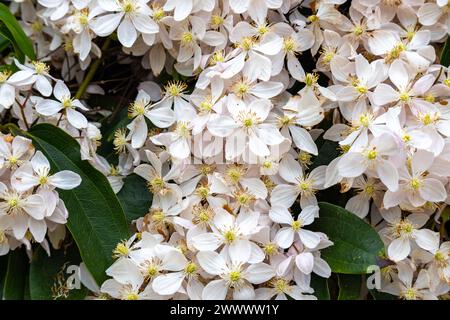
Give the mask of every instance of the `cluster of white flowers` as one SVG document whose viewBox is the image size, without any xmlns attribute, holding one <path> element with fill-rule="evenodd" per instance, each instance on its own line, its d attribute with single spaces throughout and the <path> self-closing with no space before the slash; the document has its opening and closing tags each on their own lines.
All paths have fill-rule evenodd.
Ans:
<svg viewBox="0 0 450 320">
<path fill-rule="evenodd" d="M 21 136 L 1 135 L 0 140 L 0 256 L 5 255 L 11 250 L 23 245 L 30 251 L 32 242 L 38 242 L 50 255 L 50 250 L 46 235 L 54 248 L 59 248 L 65 236 L 65 224 L 68 217 L 68 213 L 63 201 L 59 197 L 58 193 L 55 188 L 67 190 L 77 187 L 82 180 L 79 175 L 70 171 L 61 171 L 50 175 L 50 165 L 46 157 L 39 151 L 35 151 L 30 140 Z"/>
<path fill-rule="evenodd" d="M 101 285 L 100 292 L 118 299 L 265 299 L 276 298 L 316 299 L 310 283 L 312 274 L 327 278 L 332 274 L 329 266 L 320 256 L 320 250 L 333 244 L 324 233 L 310 231 L 308 226 L 320 215 L 315 193 L 340 183 L 340 192 L 354 192 L 345 208 L 377 227 L 386 245 L 386 259 L 392 263 L 383 269 L 383 290 L 406 299 L 433 299 L 450 291 L 450 245 L 433 228 L 449 200 L 450 154 L 450 74 L 437 61 L 434 43 L 445 41 L 450 31 L 450 3 L 446 0 L 315 0 L 59 0 L 13 1 L 11 9 L 21 14 L 22 24 L 37 48 L 37 55 L 54 63 L 65 81 L 82 81 L 88 66 L 103 53 L 94 40 L 100 37 L 118 38 L 124 53 L 142 58 L 142 66 L 152 74 L 140 85 L 136 99 L 129 107 L 129 125 L 114 132 L 114 147 L 119 156 L 119 166 L 113 166 L 96 152 L 101 135 L 98 123 L 88 121 L 83 113 L 89 109 L 72 95 L 64 82 L 49 76 L 49 66 L 40 60 L 25 65 L 15 62 L 20 71 L 0 74 L 0 105 L 18 119 L 23 130 L 36 121 L 57 124 L 80 141 L 83 158 L 89 160 L 107 176 L 115 192 L 120 192 L 125 177 L 133 172 L 146 180 L 154 199 L 147 214 L 136 221 L 137 234 L 117 246 L 114 254 L 117 259 L 107 272 L 111 278 Z M 64 186 L 57 178 L 45 180 L 33 161 L 43 161 L 39 151 L 29 165 L 23 164 L 11 176 L 12 189 L 27 196 L 43 181 L 59 188 L 72 188 L 80 182 L 72 175 L 64 176 Z M 53 204 L 44 215 L 31 212 L 23 205 L 31 233 L 38 242 L 44 237 L 36 225 L 49 226 L 57 211 L 59 224 L 68 216 L 53 190 Z M 313 157 L 319 154 L 315 140 L 323 134 L 323 138 L 339 143 L 342 154 L 327 165 L 313 166 Z M 159 86 L 157 77 L 165 72 L 179 74 L 184 79 L 195 79 L 192 86 L 177 80 Z M 26 241 L 25 230 L 14 227 L 0 243 L 14 234 L 16 240 Z M 326 116 L 334 124 L 325 131 L 316 127 Z M 314 68 L 301 66 L 302 55 L 308 57 Z M 37 176 L 33 183 L 25 181 L 28 176 Z M 38 186 L 37 195 L 49 194 Z M 348 17 L 339 10 L 347 5 Z M 2 195 L 10 207 L 13 200 Z"/>
</svg>

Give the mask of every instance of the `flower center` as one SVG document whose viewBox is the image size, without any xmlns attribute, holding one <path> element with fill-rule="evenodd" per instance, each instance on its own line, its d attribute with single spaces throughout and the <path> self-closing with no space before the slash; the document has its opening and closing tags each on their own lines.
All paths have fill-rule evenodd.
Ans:
<svg viewBox="0 0 450 320">
<path fill-rule="evenodd" d="M 183 93 L 187 88 L 187 86 L 184 82 L 176 81 L 171 81 L 164 87 L 166 94 L 173 97 L 176 97 Z"/>
<path fill-rule="evenodd" d="M 224 18 L 219 15 L 215 14 L 211 16 L 211 25 L 213 28 L 217 28 L 221 26 L 224 22 Z"/>
<path fill-rule="evenodd" d="M 290 288 L 289 283 L 288 281 L 282 278 L 278 278 L 274 280 L 272 284 L 273 287 L 277 293 L 278 294 L 284 293 L 288 292 Z"/>
<path fill-rule="evenodd" d="M 316 73 L 307 73 L 305 77 L 305 85 L 309 87 L 310 87 L 316 84 L 319 78 L 318 74 Z"/>
<path fill-rule="evenodd" d="M 408 221 L 406 220 L 401 220 L 400 222 L 396 224 L 395 228 L 396 234 L 398 237 L 409 236 L 412 234 L 413 230 L 414 229 L 412 224 Z"/>
<path fill-rule="evenodd" d="M 266 244 L 263 249 L 266 255 L 270 256 L 273 255 L 278 252 L 278 248 L 276 244 L 271 242 L 270 242 Z"/>
<path fill-rule="evenodd" d="M 371 160 L 375 160 L 377 158 L 378 154 L 378 152 L 376 150 L 372 149 L 373 150 L 369 150 L 366 155 L 367 159 Z"/>
<path fill-rule="evenodd" d="M 402 292 L 401 297 L 402 297 L 406 300 L 416 300 L 418 297 L 416 290 L 413 288 L 409 288 Z"/>
<path fill-rule="evenodd" d="M 189 31 L 185 31 L 187 32 L 183 32 L 181 36 L 181 41 L 183 45 L 187 45 L 192 43 L 194 39 L 194 35 Z"/>
<path fill-rule="evenodd" d="M 156 177 L 149 181 L 149 182 L 148 186 L 151 192 L 154 193 L 158 193 L 164 190 L 165 183 L 163 179 L 160 177 Z"/>
<path fill-rule="evenodd" d="M 36 74 L 44 74 L 48 73 L 48 72 L 50 68 L 45 63 L 38 61 L 33 61 L 32 64 L 34 66 Z"/>
<path fill-rule="evenodd" d="M 138 300 L 139 298 L 138 294 L 133 292 L 130 292 L 126 294 L 124 298 L 126 300 Z"/>
<path fill-rule="evenodd" d="M 294 231 L 298 231 L 302 226 L 302 224 L 300 220 L 299 220 L 292 222 L 291 226 Z"/>
<path fill-rule="evenodd" d="M 229 167 L 226 172 L 227 176 L 232 183 L 235 184 L 236 184 L 245 173 L 245 169 L 242 167 L 238 165 L 234 165 L 230 167 Z"/>
<path fill-rule="evenodd" d="M 450 78 L 446 78 L 444 81 L 444 84 L 450 87 Z"/>
<path fill-rule="evenodd" d="M 311 158 L 312 160 L 312 155 L 307 152 L 303 151 L 300 151 L 297 158 L 300 163 L 304 165 L 310 165 L 312 163 Z"/>
<path fill-rule="evenodd" d="M 353 33 L 355 36 L 359 36 L 363 34 L 364 30 L 363 30 L 362 26 L 355 26 L 354 30 L 353 28 Z"/>
<path fill-rule="evenodd" d="M 42 186 L 46 184 L 47 184 L 48 180 L 48 177 L 46 176 L 40 176 L 39 179 L 39 184 Z"/>
<path fill-rule="evenodd" d="M 235 95 L 241 98 L 242 98 L 247 94 L 250 89 L 250 85 L 246 82 L 247 81 L 241 80 L 234 85 L 232 89 Z"/>
<path fill-rule="evenodd" d="M 126 12 L 124 13 L 129 14 L 135 12 L 137 8 L 134 2 L 129 0 L 124 0 L 121 5 L 122 7 L 123 12 Z"/>
<path fill-rule="evenodd" d="M 286 53 L 290 53 L 292 54 L 296 52 L 296 44 L 295 40 L 291 37 L 289 37 L 284 39 L 284 50 Z"/>
<path fill-rule="evenodd" d="M 121 153 L 125 151 L 126 147 L 127 140 L 126 139 L 126 130 L 122 128 L 120 128 L 115 131 L 113 141 L 114 149 L 116 152 L 117 153 Z"/>
<path fill-rule="evenodd" d="M 369 197 L 372 197 L 375 192 L 375 187 L 372 185 L 368 185 L 370 184 L 366 185 L 364 189 L 364 193 Z"/>
<path fill-rule="evenodd" d="M 222 50 L 217 50 L 211 55 L 210 60 L 210 65 L 215 65 L 219 62 L 224 62 L 225 60 L 224 54 Z"/>
<path fill-rule="evenodd" d="M 314 22 L 318 21 L 319 19 L 320 18 L 316 15 L 309 15 L 311 16 L 307 17 L 307 21 L 311 23 Z"/>
<path fill-rule="evenodd" d="M 242 279 L 242 276 L 241 271 L 237 270 L 234 270 L 229 273 L 229 280 L 232 286 L 234 285 Z"/>
<path fill-rule="evenodd" d="M 3 70 L 5 71 L 0 72 L 0 83 L 4 83 L 8 78 L 11 74 L 12 72 L 8 70 Z"/>
<path fill-rule="evenodd" d="M 158 224 L 164 222 L 166 216 L 162 210 L 161 209 L 157 209 L 153 211 L 151 215 L 151 219 L 156 223 Z"/>
<path fill-rule="evenodd" d="M 194 217 L 195 215 L 194 223 L 206 223 L 210 221 L 213 216 L 213 212 L 212 209 L 208 208 L 204 208 L 202 205 L 194 207 L 193 211 Z"/>
<path fill-rule="evenodd" d="M 208 186 L 201 186 L 197 188 L 196 193 L 199 196 L 203 199 L 206 199 L 208 196 L 210 191 Z"/>
<path fill-rule="evenodd" d="M 409 101 L 410 97 L 410 96 L 409 92 L 404 91 L 400 93 L 399 98 L 402 102 L 406 102 L 405 103 Z"/>
<path fill-rule="evenodd" d="M 223 233 L 223 237 L 226 243 L 229 244 L 235 241 L 237 237 L 236 232 L 234 230 L 230 229 L 231 230 L 228 230 Z"/>
<path fill-rule="evenodd" d="M 133 118 L 140 115 L 144 115 L 146 110 L 146 103 L 143 101 L 141 100 L 131 103 L 128 109 L 128 116 L 129 118 Z"/>
<path fill-rule="evenodd" d="M 128 255 L 130 251 L 129 247 L 127 246 L 125 242 L 119 242 L 116 247 L 113 251 L 113 257 L 116 258 L 123 257 Z"/>
<path fill-rule="evenodd" d="M 418 178 L 413 178 L 412 180 L 411 178 L 410 184 L 411 188 L 415 191 L 419 190 L 419 189 L 421 186 L 421 180 Z"/>
<path fill-rule="evenodd" d="M 155 22 L 159 22 L 165 15 L 165 13 L 163 9 L 161 8 L 154 8 L 153 11 L 153 19 Z"/>
<path fill-rule="evenodd" d="M 399 58 L 400 54 L 406 50 L 406 48 L 404 44 L 402 43 L 398 43 L 398 44 L 394 46 L 394 47 L 389 53 L 387 59 L 388 57 L 388 61 L 394 60 Z"/>
<path fill-rule="evenodd" d="M 73 99 L 69 97 L 63 97 L 62 102 L 62 104 L 65 109 L 72 108 Z"/>
<path fill-rule="evenodd" d="M 255 44 L 255 40 L 251 37 L 244 37 L 238 45 L 241 48 L 245 51 L 249 51 L 253 46 Z"/>
<path fill-rule="evenodd" d="M 190 136 L 190 132 L 189 127 L 187 122 L 181 121 L 179 122 L 178 122 L 175 130 L 176 132 L 180 137 L 187 138 Z"/>
<path fill-rule="evenodd" d="M 186 266 L 184 270 L 185 274 L 190 275 L 194 274 L 197 270 L 198 268 L 196 264 L 192 262 L 189 262 Z"/>
</svg>

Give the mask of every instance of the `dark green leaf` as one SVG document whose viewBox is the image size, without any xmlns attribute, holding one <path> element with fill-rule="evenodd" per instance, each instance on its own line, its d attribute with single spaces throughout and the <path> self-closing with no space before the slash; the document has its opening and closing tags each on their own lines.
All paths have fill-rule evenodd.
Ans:
<svg viewBox="0 0 450 320">
<path fill-rule="evenodd" d="M 117 195 L 124 209 L 127 218 L 129 223 L 134 220 L 145 215 L 148 211 L 151 205 L 152 201 L 152 196 L 148 189 L 146 185 L 146 181 L 142 178 L 135 174 L 132 174 L 124 179 L 124 185 L 120 191 Z"/>
<path fill-rule="evenodd" d="M 339 291 L 338 300 L 360 300 L 361 296 L 362 276 L 360 275 L 355 275 L 339 274 L 338 277 Z"/>
<path fill-rule="evenodd" d="M 10 44 L 10 40 L 5 37 L 0 35 L 0 53 L 2 53 Z"/>
<path fill-rule="evenodd" d="M 5 24 L 0 21 L 0 35 L 6 39 L 8 40 L 8 41 L 13 47 L 15 55 L 19 61 L 23 62 L 25 60 L 25 56 L 24 54 L 20 49 L 18 45 L 14 39 L 14 37 L 6 26 Z"/>
<path fill-rule="evenodd" d="M 5 277 L 3 289 L 3 300 L 23 300 L 25 295 L 26 280 L 26 276 L 28 272 L 29 264 L 29 260 L 24 249 L 17 249 L 9 253 L 9 257 Z"/>
<path fill-rule="evenodd" d="M 23 31 L 19 23 L 12 14 L 7 6 L 1 3 L 0 4 L 0 20 L 6 27 L 9 31 L 13 39 L 9 38 L 9 40 L 14 41 L 14 42 L 20 50 L 20 51 L 31 59 L 36 59 L 35 52 L 31 41 Z"/>
<path fill-rule="evenodd" d="M 367 268 L 371 265 L 377 265 L 377 259 L 384 246 L 377 232 L 368 224 L 350 212 L 340 207 L 324 202 L 319 202 L 320 216 L 315 221 L 312 227 L 314 230 L 326 233 L 334 245 L 322 250 L 322 258 L 328 262 L 333 272 L 348 274 L 363 274 L 367 273 Z"/>
<path fill-rule="evenodd" d="M 448 38 L 444 46 L 442 53 L 441 52 L 440 62 L 443 66 L 448 67 L 450 64 L 450 38 Z"/>
<path fill-rule="evenodd" d="M 317 298 L 319 300 L 330 300 L 330 294 L 327 279 L 321 277 L 314 274 L 311 277 L 311 281 L 310 286 L 315 290 L 314 294 Z"/>
<path fill-rule="evenodd" d="M 118 242 L 129 237 L 128 227 L 125 215 L 121 206 L 108 181 L 104 175 L 91 166 L 90 162 L 81 160 L 79 144 L 75 140 L 62 130 L 50 124 L 40 124 L 33 127 L 27 135 L 33 140 L 35 147 L 43 152 L 50 162 L 53 171 L 70 170 L 79 174 L 83 180 L 80 186 L 72 190 L 59 190 L 59 195 L 64 201 L 69 213 L 69 217 L 67 225 L 80 251 L 82 259 L 98 284 L 106 279 L 105 271 L 112 262 L 112 252 Z"/>
<path fill-rule="evenodd" d="M 75 274 L 75 270 L 68 269 L 70 265 L 78 266 L 81 260 L 77 251 L 77 247 L 73 245 L 65 253 L 65 250 L 58 250 L 52 251 L 50 258 L 47 254 L 41 247 L 37 249 L 33 256 L 30 268 L 30 276 L 29 280 L 30 292 L 30 298 L 33 300 L 70 299 L 83 299 L 87 293 L 87 289 L 81 286 L 80 289 L 66 290 L 69 277 Z"/>
<path fill-rule="evenodd" d="M 4 284 L 6 276 L 8 260 L 9 256 L 7 255 L 3 255 L 5 256 L 0 256 L 0 300 L 2 300 L 2 296 L 3 292 Z"/>
<path fill-rule="evenodd" d="M 310 168 L 313 169 L 319 166 L 323 165 L 327 165 L 334 159 L 339 156 L 340 153 L 338 148 L 339 144 L 333 141 L 327 140 L 325 140 L 319 150 L 318 155 L 313 162 L 313 163 Z"/>
<path fill-rule="evenodd" d="M 373 290 L 370 290 L 370 293 L 374 299 L 375 300 L 397 300 L 397 297 L 390 294 L 379 291 L 375 289 L 371 289 Z"/>
</svg>

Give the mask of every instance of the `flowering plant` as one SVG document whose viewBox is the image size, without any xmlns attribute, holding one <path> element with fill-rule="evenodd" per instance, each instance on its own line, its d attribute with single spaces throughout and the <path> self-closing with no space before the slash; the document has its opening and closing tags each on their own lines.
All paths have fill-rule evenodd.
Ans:
<svg viewBox="0 0 450 320">
<path fill-rule="evenodd" d="M 31 299 L 223 299 L 288 299 L 309 300 L 339 298 L 380 299 L 449 299 L 450 284 L 450 179 L 450 41 L 450 1 L 441 0 L 13 0 L 0 5 L 0 275 L 5 278 L 0 287 L 4 299 L 22 299 L 27 289 Z"/>
</svg>

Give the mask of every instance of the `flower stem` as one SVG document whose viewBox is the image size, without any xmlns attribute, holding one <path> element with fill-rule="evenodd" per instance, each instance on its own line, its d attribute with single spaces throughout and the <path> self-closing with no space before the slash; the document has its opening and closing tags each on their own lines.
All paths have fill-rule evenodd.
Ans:
<svg viewBox="0 0 450 320">
<path fill-rule="evenodd" d="M 75 95 L 75 99 L 80 99 L 84 94 L 90 82 L 94 76 L 98 68 L 99 67 L 105 52 L 108 48 L 110 44 L 111 40 L 112 39 L 108 37 L 103 44 L 101 49 L 102 53 L 102 57 L 101 57 L 94 62 L 92 63 L 86 76 L 77 91 Z"/>
</svg>

